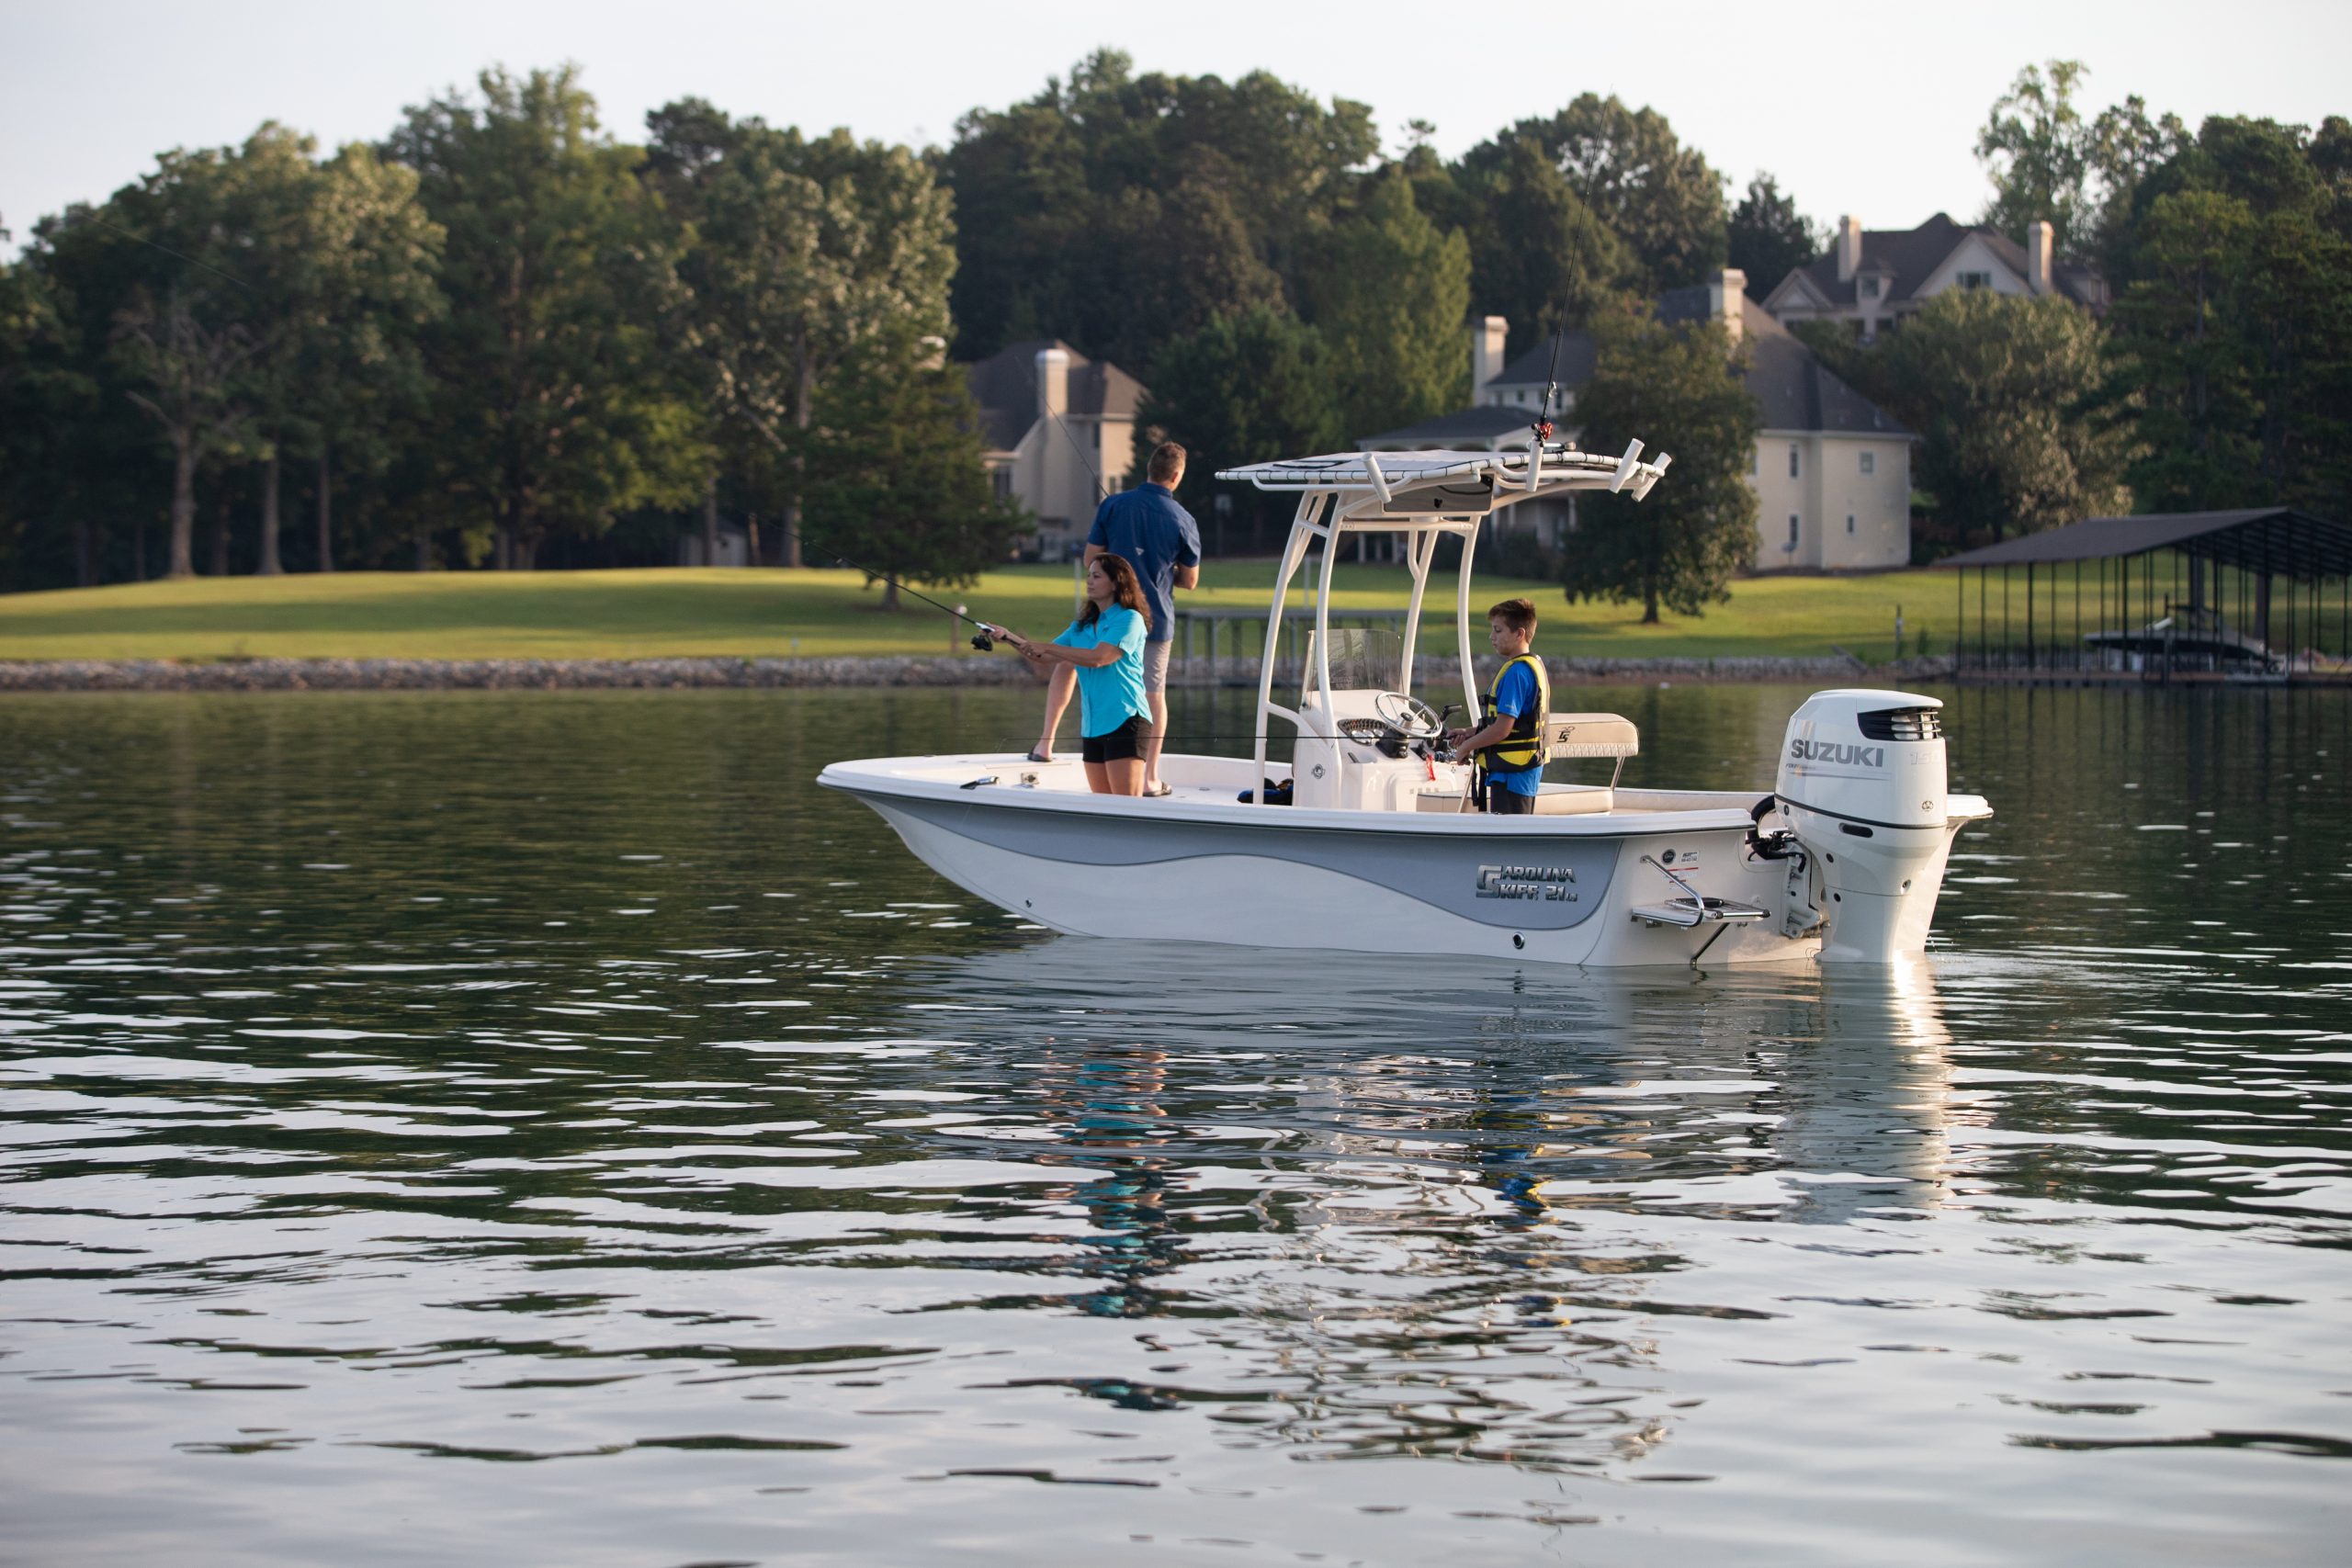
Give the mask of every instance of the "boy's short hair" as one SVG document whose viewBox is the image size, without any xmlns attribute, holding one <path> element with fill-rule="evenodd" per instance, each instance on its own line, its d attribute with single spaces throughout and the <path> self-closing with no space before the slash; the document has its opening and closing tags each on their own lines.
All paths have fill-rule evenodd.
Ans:
<svg viewBox="0 0 2352 1568">
<path fill-rule="evenodd" d="M 1170 441 L 1159 445 L 1149 457 L 1147 477 L 1150 482 L 1169 483 L 1184 468 L 1187 456 L 1186 449 L 1177 442 Z"/>
<path fill-rule="evenodd" d="M 1514 630 L 1532 637 L 1536 630 L 1538 620 L 1536 606 L 1527 598 L 1514 598 L 1493 604 L 1487 613 L 1488 619 L 1500 619 Z"/>
</svg>

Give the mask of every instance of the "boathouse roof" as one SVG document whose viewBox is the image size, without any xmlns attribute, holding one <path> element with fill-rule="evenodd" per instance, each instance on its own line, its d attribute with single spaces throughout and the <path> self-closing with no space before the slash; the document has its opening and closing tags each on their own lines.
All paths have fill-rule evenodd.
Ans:
<svg viewBox="0 0 2352 1568">
<path fill-rule="evenodd" d="M 1990 568 L 2125 558 L 2167 548 L 2256 573 L 2312 580 L 2352 575 L 2352 526 L 2290 508 L 2264 508 L 2092 518 L 1949 557 L 1935 564 L 1948 568 Z"/>
</svg>

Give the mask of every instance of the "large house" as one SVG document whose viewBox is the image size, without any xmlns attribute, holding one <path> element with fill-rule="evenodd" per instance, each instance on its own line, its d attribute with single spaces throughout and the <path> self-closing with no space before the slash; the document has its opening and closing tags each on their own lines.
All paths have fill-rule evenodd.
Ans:
<svg viewBox="0 0 2352 1568">
<path fill-rule="evenodd" d="M 1065 558 L 1081 548 L 1101 496 L 1122 488 L 1133 457 L 1136 417 L 1146 389 L 1132 377 L 1109 363 L 1091 361 L 1059 340 L 1033 340 L 1010 345 L 967 368 L 970 387 L 979 409 L 985 462 L 997 495 L 1017 498 L 1038 520 L 1033 548 L 1041 558 Z"/>
<path fill-rule="evenodd" d="M 1745 295 L 1745 276 L 1726 268 L 1705 285 L 1667 291 L 1658 300 L 1658 315 L 1667 321 L 1717 321 L 1748 354 L 1747 387 L 1759 404 L 1761 423 L 1748 474 L 1759 502 L 1758 536 L 1752 563 L 1756 570 L 1879 570 L 1909 561 L 1910 433 L 1827 370 L 1806 346 Z M 1445 449 L 1484 451 L 1525 449 L 1553 368 L 1554 344 L 1544 341 L 1505 364 L 1506 320 L 1484 316 L 1470 324 L 1475 406 L 1359 441 L 1366 450 Z M 1593 335 L 1577 330 L 1563 335 L 1558 345 L 1555 422 L 1566 438 L 1575 437 L 1575 391 L 1591 378 L 1598 356 Z M 1572 497 L 1565 502 L 1525 502 L 1511 513 L 1535 510 L 1534 525 L 1551 542 L 1576 525 Z M 1648 436 L 1651 452 L 1674 450 L 1674 432 Z"/>
<path fill-rule="evenodd" d="M 2007 295 L 2041 297 L 2055 293 L 2098 313 L 2105 310 L 2109 292 L 2096 272 L 2054 259 L 2054 229 L 2046 220 L 2032 224 L 2023 247 L 1993 228 L 1962 226 L 1941 212 L 1909 231 L 1865 231 L 1854 216 L 1842 217 L 1830 252 L 1790 272 L 1765 298 L 1764 307 L 1777 321 L 1837 321 L 1866 342 L 1894 327 L 1931 298 L 1951 288 L 1983 288 Z"/>
</svg>

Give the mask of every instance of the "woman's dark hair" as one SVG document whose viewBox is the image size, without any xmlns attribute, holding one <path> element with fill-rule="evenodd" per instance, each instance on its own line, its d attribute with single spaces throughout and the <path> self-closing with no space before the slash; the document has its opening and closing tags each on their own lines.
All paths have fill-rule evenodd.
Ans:
<svg viewBox="0 0 2352 1568">
<path fill-rule="evenodd" d="M 1148 633 L 1151 626 L 1150 609 L 1141 589 L 1139 579 L 1131 564 L 1120 556 L 1107 552 L 1097 557 L 1093 564 L 1101 566 L 1114 584 L 1114 604 L 1139 614 Z M 1077 623 L 1080 626 L 1091 626 L 1098 620 L 1101 607 L 1089 597 Z"/>
</svg>

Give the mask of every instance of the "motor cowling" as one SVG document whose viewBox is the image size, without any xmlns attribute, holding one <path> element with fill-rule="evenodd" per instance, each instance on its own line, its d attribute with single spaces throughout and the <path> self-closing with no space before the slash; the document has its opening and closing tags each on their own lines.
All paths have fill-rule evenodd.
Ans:
<svg viewBox="0 0 2352 1568">
<path fill-rule="evenodd" d="M 1787 726 L 1775 786 L 1781 814 L 1812 860 L 1819 910 L 1827 924 L 1820 958 L 1830 963 L 1887 964 L 1923 950 L 1952 839 L 1940 699 L 1890 690 L 1846 689 L 1816 693 L 1799 708 Z"/>
</svg>

